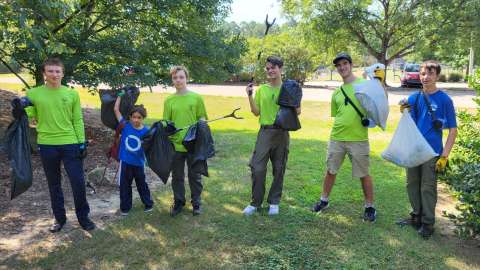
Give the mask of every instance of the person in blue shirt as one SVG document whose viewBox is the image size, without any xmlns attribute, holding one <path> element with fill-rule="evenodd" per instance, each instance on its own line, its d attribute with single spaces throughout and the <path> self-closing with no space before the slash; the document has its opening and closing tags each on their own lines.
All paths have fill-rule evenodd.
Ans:
<svg viewBox="0 0 480 270">
<path fill-rule="evenodd" d="M 148 115 L 143 105 L 135 105 L 130 113 L 128 121 L 123 118 L 119 108 L 121 100 L 121 93 L 117 98 L 114 108 L 115 115 L 120 124 L 125 126 L 122 128 L 119 150 L 120 168 L 120 209 L 121 215 L 126 216 L 132 207 L 132 183 L 134 178 L 136 185 L 141 200 L 145 207 L 143 212 L 149 212 L 153 210 L 153 203 L 148 185 L 145 180 L 144 166 L 145 162 L 145 156 L 140 139 L 148 132 L 148 128 L 143 124 L 143 120 Z"/>
<path fill-rule="evenodd" d="M 435 208 L 437 200 L 437 174 L 444 171 L 447 163 L 449 154 L 454 144 L 457 133 L 457 126 L 454 106 L 451 98 L 443 91 L 437 88 L 436 83 L 441 71 L 440 65 L 434 61 L 425 61 L 420 68 L 420 79 L 424 90 L 415 93 L 408 97 L 408 100 L 401 105 L 401 112 L 405 109 L 409 109 L 411 115 L 419 130 L 429 144 L 438 156 L 416 167 L 407 169 L 407 192 L 411 204 L 412 210 L 409 217 L 398 222 L 399 225 L 410 225 L 416 228 L 419 234 L 424 238 L 428 238 L 434 233 L 435 213 Z M 448 130 L 448 134 L 446 142 L 444 147 L 442 137 L 444 128 Z"/>
</svg>

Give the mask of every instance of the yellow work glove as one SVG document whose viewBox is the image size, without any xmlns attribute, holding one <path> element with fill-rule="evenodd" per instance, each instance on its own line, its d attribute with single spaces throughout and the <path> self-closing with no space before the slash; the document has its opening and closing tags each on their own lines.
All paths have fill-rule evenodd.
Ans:
<svg viewBox="0 0 480 270">
<path fill-rule="evenodd" d="M 437 173 L 443 173 L 445 170 L 446 166 L 448 162 L 448 158 L 444 156 L 441 156 L 436 163 L 435 169 Z"/>
<path fill-rule="evenodd" d="M 374 72 L 374 77 L 380 80 L 380 81 L 383 85 L 385 82 L 385 71 L 382 69 L 375 69 Z"/>
</svg>

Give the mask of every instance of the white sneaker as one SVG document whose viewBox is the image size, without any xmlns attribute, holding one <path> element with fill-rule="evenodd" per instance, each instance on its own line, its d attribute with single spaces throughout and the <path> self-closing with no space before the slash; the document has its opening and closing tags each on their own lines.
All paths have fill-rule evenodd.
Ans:
<svg viewBox="0 0 480 270">
<path fill-rule="evenodd" d="M 243 213 L 245 216 L 249 216 L 253 214 L 257 211 L 257 208 L 251 205 L 248 205 L 243 211 Z"/>
<path fill-rule="evenodd" d="M 279 205 L 270 205 L 268 215 L 278 215 L 279 213 Z"/>
</svg>

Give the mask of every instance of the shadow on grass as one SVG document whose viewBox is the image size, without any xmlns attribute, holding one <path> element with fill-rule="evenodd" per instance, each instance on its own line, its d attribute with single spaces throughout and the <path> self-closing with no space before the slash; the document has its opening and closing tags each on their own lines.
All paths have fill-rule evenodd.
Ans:
<svg viewBox="0 0 480 270">
<path fill-rule="evenodd" d="M 410 211 L 405 192 L 403 170 L 385 162 L 377 156 L 373 156 L 371 162 L 371 173 L 375 179 L 376 203 L 379 212 L 378 221 L 373 224 L 362 222 L 363 196 L 358 179 L 352 179 L 350 162 L 346 160 L 340 172 L 331 197 L 331 208 L 321 215 L 312 214 L 308 208 L 319 198 L 325 168 L 326 142 L 318 140 L 292 139 L 280 215 L 271 218 L 263 211 L 251 217 L 242 217 L 241 210 L 249 203 L 251 186 L 247 164 L 254 147 L 256 133 L 251 131 L 227 130 L 214 131 L 217 153 L 210 163 L 210 178 L 204 178 L 204 212 L 201 216 L 193 217 L 188 206 L 183 213 L 173 219 L 167 215 L 172 198 L 170 192 L 153 194 L 156 206 L 152 214 L 145 214 L 139 210 L 118 222 L 110 225 L 104 230 L 95 231 L 92 238 L 69 243 L 51 253 L 39 252 L 29 257 L 16 256 L 8 259 L 5 264 L 8 268 L 83 269 L 139 268 L 156 269 L 327 269 L 333 268 L 378 269 L 393 268 L 416 269 L 458 269 L 479 266 L 479 261 L 463 257 L 460 251 L 451 246 L 439 246 L 441 236 L 436 235 L 429 241 L 421 240 L 414 230 L 397 228 L 393 222 Z M 271 175 L 268 175 L 267 185 L 271 184 Z M 138 200 L 135 208 L 141 208 Z"/>
</svg>

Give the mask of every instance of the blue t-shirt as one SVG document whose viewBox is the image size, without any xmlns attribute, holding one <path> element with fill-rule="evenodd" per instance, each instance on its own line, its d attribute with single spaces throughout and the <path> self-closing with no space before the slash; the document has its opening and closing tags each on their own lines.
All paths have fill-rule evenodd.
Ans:
<svg viewBox="0 0 480 270">
<path fill-rule="evenodd" d="M 140 166 L 144 166 L 145 160 L 145 155 L 142 146 L 141 140 L 143 136 L 147 133 L 149 129 L 145 126 L 141 129 L 136 129 L 127 121 L 122 118 L 121 122 L 126 124 L 121 133 L 121 139 L 119 149 L 119 158 L 121 161 L 131 165 Z"/>
<path fill-rule="evenodd" d="M 408 102 L 411 106 L 411 115 L 421 133 L 437 154 L 441 155 L 443 151 L 442 130 L 438 130 L 433 127 L 433 119 L 430 113 L 425 99 L 420 92 L 417 92 L 408 97 Z M 457 127 L 455 111 L 453 103 L 450 97 L 444 92 L 438 89 L 435 93 L 428 95 L 432 110 L 436 118 L 442 122 L 442 129 L 448 129 Z"/>
</svg>

